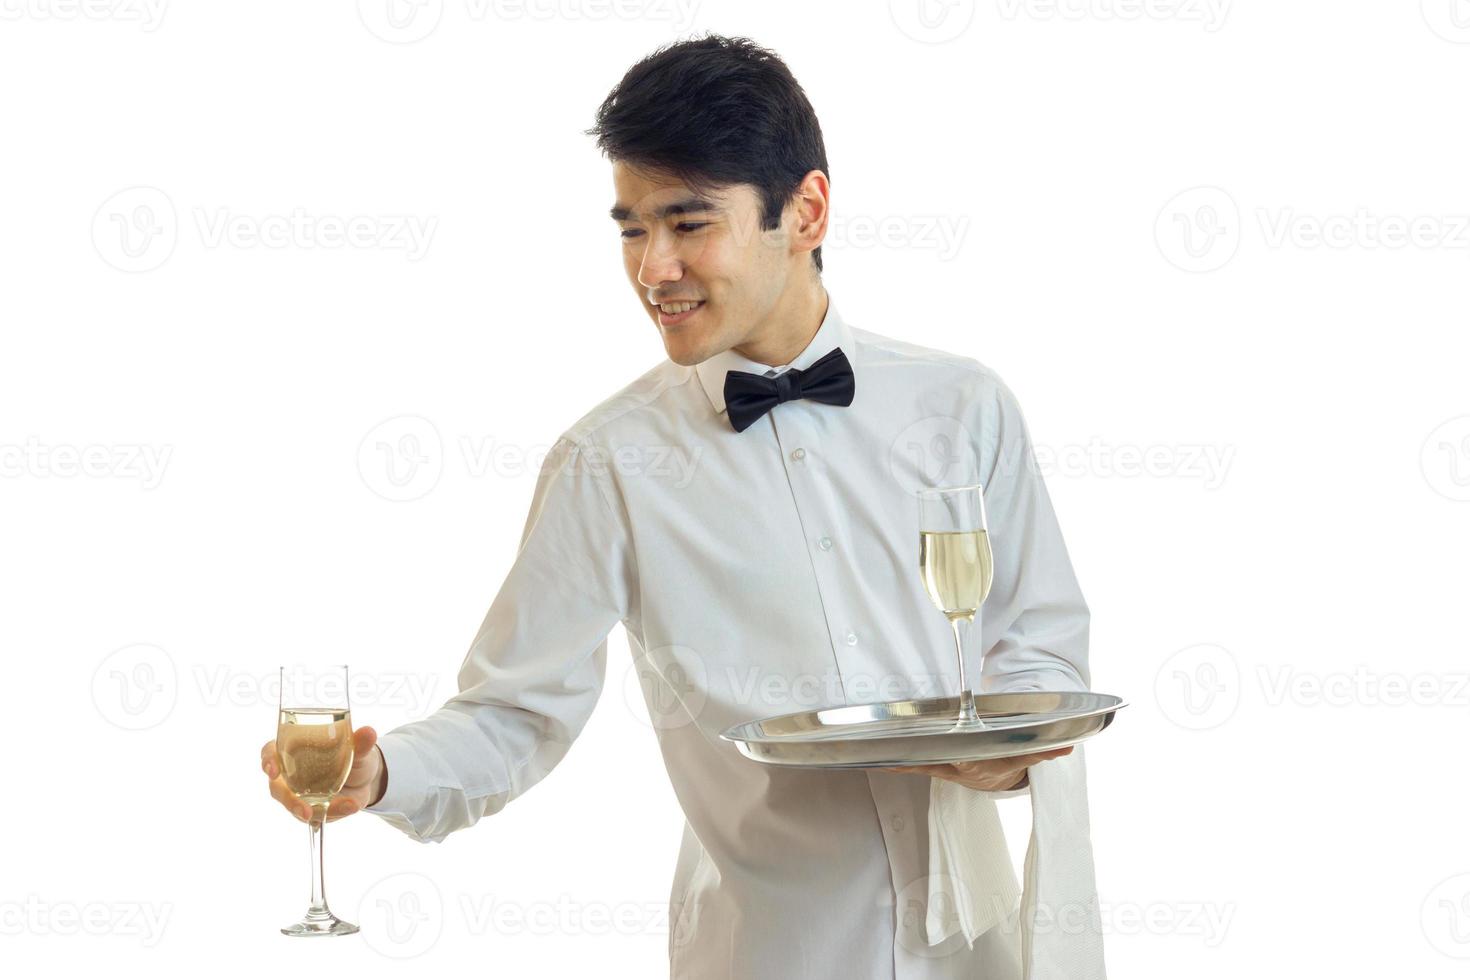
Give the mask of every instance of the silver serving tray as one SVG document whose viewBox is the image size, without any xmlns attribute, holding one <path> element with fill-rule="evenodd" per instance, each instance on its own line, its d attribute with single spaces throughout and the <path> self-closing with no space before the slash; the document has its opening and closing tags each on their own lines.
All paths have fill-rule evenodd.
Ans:
<svg viewBox="0 0 1470 980">
<path fill-rule="evenodd" d="M 952 763 L 1013 757 L 1077 744 L 1105 729 L 1125 702 L 1114 696 L 1089 692 L 1025 692 L 974 695 L 976 708 L 987 729 L 954 730 L 960 699 L 956 696 L 830 707 L 793 713 L 735 725 L 720 734 L 722 738 L 735 743 L 741 753 L 758 762 L 785 767 L 858 769 L 890 766 Z"/>
</svg>

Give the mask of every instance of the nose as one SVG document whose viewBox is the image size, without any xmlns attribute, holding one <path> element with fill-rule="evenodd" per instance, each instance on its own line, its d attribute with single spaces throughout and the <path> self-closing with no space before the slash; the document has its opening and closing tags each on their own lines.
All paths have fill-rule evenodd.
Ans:
<svg viewBox="0 0 1470 980">
<path fill-rule="evenodd" d="M 647 243 L 644 250 L 638 274 L 638 282 L 646 288 L 653 289 L 665 283 L 681 280 L 683 266 L 677 251 L 677 244 L 672 237 L 656 230 L 645 236 Z"/>
</svg>

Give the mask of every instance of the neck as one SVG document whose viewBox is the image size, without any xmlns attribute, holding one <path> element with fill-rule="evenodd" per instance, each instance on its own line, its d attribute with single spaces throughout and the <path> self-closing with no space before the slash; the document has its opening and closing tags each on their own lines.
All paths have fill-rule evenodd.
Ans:
<svg viewBox="0 0 1470 980">
<path fill-rule="evenodd" d="M 810 287 L 783 298 L 766 323 L 751 339 L 731 349 L 754 362 L 771 366 L 787 364 L 798 356 L 813 339 L 826 315 L 828 300 L 826 291 L 819 281 L 813 281 Z"/>
</svg>

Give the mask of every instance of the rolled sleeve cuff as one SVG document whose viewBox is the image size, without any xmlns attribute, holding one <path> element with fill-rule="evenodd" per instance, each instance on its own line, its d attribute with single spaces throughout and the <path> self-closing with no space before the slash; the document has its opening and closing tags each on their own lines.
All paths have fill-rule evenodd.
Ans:
<svg viewBox="0 0 1470 980">
<path fill-rule="evenodd" d="M 399 733 L 389 732 L 380 737 L 377 744 L 382 753 L 387 772 L 387 784 L 383 797 L 376 803 L 365 808 L 365 812 L 375 813 L 409 833 L 414 833 L 410 819 L 411 811 L 422 806 L 429 793 L 429 784 L 426 770 L 407 737 Z"/>
</svg>

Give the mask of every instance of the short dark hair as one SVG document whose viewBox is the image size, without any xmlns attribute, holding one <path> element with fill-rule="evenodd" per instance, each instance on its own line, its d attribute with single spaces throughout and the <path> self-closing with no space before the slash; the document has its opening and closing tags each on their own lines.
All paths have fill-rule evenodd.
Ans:
<svg viewBox="0 0 1470 980">
<path fill-rule="evenodd" d="M 820 125 L 810 102 L 784 62 L 775 53 L 746 38 L 711 34 L 661 47 L 631 67 L 598 108 L 595 126 L 583 132 L 597 138 L 597 146 L 608 159 L 640 170 L 670 175 L 700 192 L 743 183 L 755 186 L 762 200 L 761 230 L 778 228 L 782 212 L 806 174 L 816 168 L 830 177 Z M 822 271 L 821 246 L 811 253 L 816 270 Z"/>
</svg>

